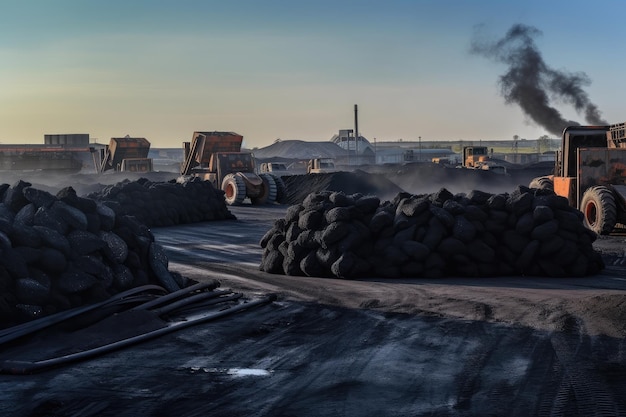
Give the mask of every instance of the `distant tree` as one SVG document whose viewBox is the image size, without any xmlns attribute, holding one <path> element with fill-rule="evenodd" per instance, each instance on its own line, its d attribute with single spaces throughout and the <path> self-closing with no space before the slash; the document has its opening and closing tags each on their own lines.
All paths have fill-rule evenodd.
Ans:
<svg viewBox="0 0 626 417">
<path fill-rule="evenodd" d="M 550 138 L 546 135 L 541 135 L 537 140 L 537 152 L 540 153 L 550 150 Z"/>
</svg>

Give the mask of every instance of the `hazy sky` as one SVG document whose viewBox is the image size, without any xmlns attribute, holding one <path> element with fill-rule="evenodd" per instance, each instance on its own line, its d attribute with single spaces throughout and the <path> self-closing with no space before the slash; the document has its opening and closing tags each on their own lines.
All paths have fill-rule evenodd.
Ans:
<svg viewBox="0 0 626 417">
<path fill-rule="evenodd" d="M 248 147 L 266 147 L 276 139 L 329 140 L 339 129 L 354 128 L 354 103 L 359 105 L 359 132 L 370 140 L 480 140 L 510 139 L 515 135 L 532 140 L 549 132 L 531 122 L 516 105 L 506 105 L 497 80 L 506 70 L 505 65 L 469 53 L 470 45 L 478 27 L 483 38 L 497 40 L 515 23 L 535 27 L 543 33 L 535 41 L 547 65 L 557 70 L 585 73 L 591 82 L 584 90 L 610 123 L 626 122 L 623 98 L 626 89 L 624 31 L 618 17 L 626 13 L 626 1 L 539 0 L 312 0 L 219 0 L 0 0 L 0 143 L 43 143 L 44 133 L 88 133 L 100 143 L 125 135 L 145 137 L 156 147 L 178 147 L 197 130 L 227 130 L 242 134 Z M 569 119 L 584 121 L 570 106 L 557 102 L 553 104 Z"/>
</svg>

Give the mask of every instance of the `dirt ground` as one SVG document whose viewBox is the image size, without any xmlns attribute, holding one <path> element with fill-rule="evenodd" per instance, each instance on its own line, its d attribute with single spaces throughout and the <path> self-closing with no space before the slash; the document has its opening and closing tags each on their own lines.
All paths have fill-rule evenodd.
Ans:
<svg viewBox="0 0 626 417">
<path fill-rule="evenodd" d="M 623 263 L 626 237 L 613 236 L 596 241 L 597 249 L 606 255 L 608 267 L 598 276 L 570 279 L 510 277 L 483 279 L 456 278 L 405 280 L 375 279 L 347 280 L 295 277 L 262 273 L 257 269 L 261 259 L 260 239 L 276 219 L 283 216 L 287 206 L 261 207 L 243 206 L 230 209 L 238 219 L 153 229 L 156 240 L 165 247 L 172 269 L 199 281 L 220 280 L 221 287 L 244 293 L 251 300 L 272 293 L 279 295 L 275 302 L 219 320 L 176 332 L 137 346 L 34 375 L 22 376 L 0 375 L 0 414 L 16 416 L 502 416 L 626 416 L 626 269 Z M 385 176 L 412 193 L 429 192 L 421 183 L 434 187 L 463 188 L 453 178 L 434 183 L 423 176 L 398 172 Z M 49 341 L 44 338 L 19 351 L 19 358 L 37 359 L 46 355 Z M 513 188 L 501 178 L 487 180 L 484 191 L 501 192 L 494 187 Z"/>
</svg>

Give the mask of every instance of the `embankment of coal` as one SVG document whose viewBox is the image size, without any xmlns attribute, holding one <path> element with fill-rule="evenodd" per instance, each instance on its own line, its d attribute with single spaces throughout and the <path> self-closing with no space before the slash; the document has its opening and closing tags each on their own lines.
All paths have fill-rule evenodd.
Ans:
<svg viewBox="0 0 626 417">
<path fill-rule="evenodd" d="M 581 276 L 596 274 L 605 267 L 602 258 L 592 245 L 597 236 L 583 225 L 581 212 L 570 207 L 566 199 L 548 191 L 519 186 L 510 193 L 493 194 L 476 190 L 467 193 L 453 194 L 446 189 L 430 194 L 415 195 L 401 192 L 393 201 L 382 202 L 378 197 L 327 191 L 309 194 L 302 203 L 290 206 L 284 218 L 278 220 L 260 241 L 263 253 L 260 269 L 270 273 L 319 277 L 354 278 L 371 276 L 397 278 L 460 276 L 468 277 L 489 276 L 546 276 L 550 277 Z"/>
</svg>

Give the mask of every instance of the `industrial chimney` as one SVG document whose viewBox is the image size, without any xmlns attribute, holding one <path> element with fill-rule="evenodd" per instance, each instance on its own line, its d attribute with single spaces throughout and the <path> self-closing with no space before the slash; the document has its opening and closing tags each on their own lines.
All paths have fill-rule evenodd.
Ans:
<svg viewBox="0 0 626 417">
<path fill-rule="evenodd" d="M 358 106 L 356 103 L 354 106 L 355 130 L 354 128 L 355 146 L 355 158 L 357 162 L 357 165 L 359 165 L 358 146 L 359 133 L 358 128 Z"/>
</svg>

